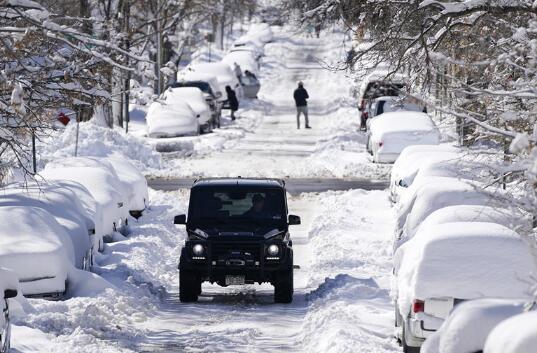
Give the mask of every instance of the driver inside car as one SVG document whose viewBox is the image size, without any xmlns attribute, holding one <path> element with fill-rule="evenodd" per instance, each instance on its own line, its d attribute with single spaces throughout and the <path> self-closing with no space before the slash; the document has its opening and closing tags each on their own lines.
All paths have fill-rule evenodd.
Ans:
<svg viewBox="0 0 537 353">
<path fill-rule="evenodd" d="M 268 212 L 264 210 L 265 202 L 265 201 L 264 197 L 260 194 L 255 194 L 252 198 L 252 207 L 247 211 L 243 214 L 243 216 L 253 218 L 266 218 L 270 217 L 269 213 Z"/>
</svg>

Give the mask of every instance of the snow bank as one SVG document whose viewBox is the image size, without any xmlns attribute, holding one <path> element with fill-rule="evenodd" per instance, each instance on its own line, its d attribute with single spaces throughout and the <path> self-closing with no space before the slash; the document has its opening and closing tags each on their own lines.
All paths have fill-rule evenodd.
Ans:
<svg viewBox="0 0 537 353">
<path fill-rule="evenodd" d="M 40 208 L 28 206 L 5 206 L 0 208 L 0 254 L 0 266 L 14 270 L 20 281 L 20 287 L 24 295 L 40 294 L 64 291 L 68 272 L 74 263 L 74 251 L 71 238 L 49 213 Z"/>
<path fill-rule="evenodd" d="M 433 334 L 434 337 L 429 337 L 421 349 L 421 353 L 471 353 L 483 350 L 488 335 L 499 323 L 508 318 L 523 312 L 525 304 L 523 301 L 500 299 L 479 299 L 466 302 L 457 305 L 438 331 Z"/>
<path fill-rule="evenodd" d="M 484 297 L 513 298 L 529 298 L 529 279 L 531 274 L 537 273 L 537 269 L 529 247 L 516 233 L 501 225 L 482 222 L 455 222 L 420 228 L 419 232 L 410 240 L 398 249 L 394 257 L 398 303 L 401 314 L 405 317 L 409 312 L 413 299 L 442 298 L 472 299 Z"/>
<path fill-rule="evenodd" d="M 140 170 L 157 169 L 161 168 L 161 156 L 152 147 L 145 144 L 133 135 L 127 134 L 122 130 L 118 128 L 111 129 L 106 127 L 102 127 L 97 125 L 91 121 L 87 122 L 81 122 L 79 126 L 79 133 L 78 156 L 84 156 L 105 157 L 113 155 L 118 155 L 123 156 L 133 162 Z M 76 131 L 76 124 L 69 124 L 60 136 L 52 136 L 43 143 L 40 150 L 41 163 L 45 164 L 49 161 L 73 156 L 75 151 Z"/>
<path fill-rule="evenodd" d="M 537 346 L 537 311 L 532 311 L 517 315 L 512 317 L 502 322 L 495 327 L 487 338 L 483 352 L 486 353 L 534 353 Z"/>
</svg>

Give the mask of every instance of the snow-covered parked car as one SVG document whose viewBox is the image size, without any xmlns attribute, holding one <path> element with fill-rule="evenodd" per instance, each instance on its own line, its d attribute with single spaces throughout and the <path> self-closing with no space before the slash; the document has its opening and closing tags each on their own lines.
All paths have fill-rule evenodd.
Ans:
<svg viewBox="0 0 537 353">
<path fill-rule="evenodd" d="M 203 93 L 199 88 L 193 87 L 180 87 L 176 88 L 169 88 L 163 93 L 162 97 L 166 104 L 174 108 L 177 103 L 179 110 L 184 103 L 189 105 L 195 113 L 202 131 L 207 132 L 211 132 L 213 127 L 216 127 L 217 123 L 213 118 L 213 115 Z"/>
<path fill-rule="evenodd" d="M 405 97 L 397 96 L 383 96 L 370 100 L 370 101 L 366 109 L 368 117 L 366 125 L 369 130 L 371 122 L 375 117 L 384 113 L 400 111 L 404 111 L 423 112 L 425 108 L 417 104 L 409 102 L 405 100 Z"/>
<path fill-rule="evenodd" d="M 398 202 L 402 188 L 407 187 L 412 183 L 413 179 L 420 168 L 425 162 L 440 161 L 460 158 L 460 149 L 456 147 L 448 145 L 414 145 L 405 148 L 401 153 L 393 165 L 390 178 L 390 197 L 393 202 Z"/>
<path fill-rule="evenodd" d="M 506 196 L 503 190 L 499 189 L 483 190 L 481 185 L 468 181 L 463 181 L 455 179 L 442 177 L 431 177 L 429 182 L 420 187 L 414 195 L 405 202 L 401 202 L 396 212 L 395 247 L 396 248 L 413 236 L 421 223 L 431 214 L 437 210 L 445 207 L 457 205 L 475 205 L 497 207 L 504 207 L 506 203 Z"/>
<path fill-rule="evenodd" d="M 257 59 L 264 55 L 264 42 L 259 39 L 256 35 L 246 34 L 235 40 L 230 50 L 231 51 L 238 48 L 251 48 L 254 50 L 254 54 Z"/>
<path fill-rule="evenodd" d="M 102 225 L 98 228 L 103 232 L 102 236 L 113 236 L 114 231 L 123 231 L 127 225 L 128 221 L 128 210 L 127 204 L 130 186 L 121 181 L 112 165 L 105 158 L 89 157 L 72 157 L 60 160 L 56 160 L 48 163 L 40 174 L 45 180 L 56 180 L 60 181 L 67 180 L 77 182 L 81 184 L 90 192 L 102 211 L 100 215 L 102 218 L 96 221 Z"/>
<path fill-rule="evenodd" d="M 109 157 L 108 160 L 116 172 L 119 179 L 124 183 L 130 186 L 127 196 L 127 208 L 131 216 L 137 219 L 141 216 L 143 212 L 149 205 L 148 185 L 145 177 L 133 164 L 124 158 L 114 157 Z"/>
<path fill-rule="evenodd" d="M 186 70 L 197 73 L 209 74 L 216 77 L 218 82 L 220 92 L 224 95 L 227 102 L 226 90 L 226 86 L 230 86 L 236 92 L 238 100 L 243 96 L 242 88 L 238 79 L 228 64 L 223 62 L 212 62 L 208 63 L 202 63 L 192 64 L 188 66 Z"/>
<path fill-rule="evenodd" d="M 391 163 L 395 162 L 399 155 L 406 147 L 414 145 L 437 145 L 440 141 L 440 134 L 432 120 L 427 114 L 418 112 L 405 112 L 393 112 L 380 115 L 371 121 L 367 142 L 367 148 L 373 157 L 373 161 L 379 163 Z"/>
<path fill-rule="evenodd" d="M 65 188 L 53 183 L 42 183 L 38 184 L 11 184 L 0 191 L 0 207 L 12 206 L 31 207 L 35 207 L 43 209 L 60 224 L 65 231 L 70 236 L 74 249 L 74 263 L 75 267 L 85 270 L 89 270 L 93 264 L 93 255 L 99 249 L 94 249 L 94 246 L 97 242 L 95 238 L 95 225 L 94 221 L 86 211 L 75 193 L 69 189 Z"/>
<path fill-rule="evenodd" d="M 491 332 L 487 338 L 483 353 L 535 353 L 537 345 L 537 311 L 529 311 L 512 317 L 505 320 L 498 324 Z"/>
<path fill-rule="evenodd" d="M 0 255 L 0 266 L 13 270 L 19 279 L 19 287 L 23 295 L 27 297 L 37 297 L 57 300 L 62 298 L 65 293 L 68 273 L 74 266 L 74 248 L 70 237 L 54 217 L 41 208 L 29 206 L 6 206 L 0 208 Z"/>
<path fill-rule="evenodd" d="M 479 222 L 448 223 L 421 228 L 414 237 L 398 249 L 394 256 L 396 328 L 397 334 L 402 343 L 405 352 L 418 352 L 423 340 L 439 329 L 442 324 L 456 305 L 467 300 L 491 297 L 521 299 L 530 300 L 529 279 L 532 273 L 536 273 L 537 267 L 529 246 L 517 233 L 499 224 Z"/>
<path fill-rule="evenodd" d="M 251 23 L 247 32 L 250 37 L 253 37 L 258 39 L 264 43 L 268 43 L 272 41 L 273 39 L 273 33 L 271 28 L 269 24 L 260 22 L 255 22 Z"/>
<path fill-rule="evenodd" d="M 9 299 L 16 297 L 18 293 L 18 279 L 13 271 L 0 267 L 0 294 L 3 298 L 0 298 L 0 308 L 3 312 L 0 316 L 0 353 L 7 353 L 10 349 L 11 327 L 10 322 L 9 303 Z"/>
<path fill-rule="evenodd" d="M 147 128 L 147 136 L 154 138 L 168 138 L 182 136 L 199 135 L 201 131 L 201 127 L 195 113 L 187 103 L 183 102 L 176 102 L 172 105 L 157 101 L 152 103 L 149 108 L 146 116 Z"/>
<path fill-rule="evenodd" d="M 237 51 L 233 52 L 229 52 L 223 57 L 222 61 L 228 64 L 232 69 L 235 63 L 239 65 L 243 73 L 243 77 L 246 70 L 252 73 L 257 76 L 259 72 L 258 68 L 258 64 L 254 56 L 250 53 L 246 51 Z"/>
<path fill-rule="evenodd" d="M 483 298 L 464 302 L 456 306 L 453 311 L 438 330 L 426 339 L 421 349 L 421 353 L 469 353 L 482 352 L 487 338 L 490 333 L 499 323 L 524 311 L 526 306 L 526 302 L 521 300 L 488 298 Z"/>
</svg>

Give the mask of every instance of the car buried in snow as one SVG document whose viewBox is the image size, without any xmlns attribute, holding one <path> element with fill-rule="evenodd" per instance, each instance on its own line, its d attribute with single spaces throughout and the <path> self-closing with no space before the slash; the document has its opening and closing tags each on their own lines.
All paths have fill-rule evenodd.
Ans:
<svg viewBox="0 0 537 353">
<path fill-rule="evenodd" d="M 195 302 L 201 293 L 201 283 L 207 281 L 223 286 L 238 285 L 268 282 L 275 286 L 274 299 L 276 303 L 291 303 L 293 296 L 293 249 L 288 226 L 300 224 L 300 217 L 288 214 L 285 185 L 284 181 L 273 179 L 220 178 L 208 178 L 195 181 L 191 189 L 188 217 L 181 215 L 175 217 L 174 224 L 186 224 L 187 238 L 181 252 L 179 265 L 180 275 L 180 301 L 185 302 Z"/>
</svg>

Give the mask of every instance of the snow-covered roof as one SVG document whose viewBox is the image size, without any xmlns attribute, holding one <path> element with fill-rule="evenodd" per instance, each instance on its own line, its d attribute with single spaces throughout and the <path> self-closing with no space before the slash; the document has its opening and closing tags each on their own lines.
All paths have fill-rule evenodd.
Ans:
<svg viewBox="0 0 537 353">
<path fill-rule="evenodd" d="M 485 345 L 484 352 L 489 353 L 534 353 L 537 346 L 537 311 L 530 311 L 512 317 L 500 323 L 492 330 L 487 339 Z"/>
<path fill-rule="evenodd" d="M 425 132 L 435 131 L 436 128 L 431 118 L 427 114 L 419 112 L 398 111 L 396 112 L 391 112 L 382 114 L 372 119 L 370 127 L 372 135 L 381 135 L 395 133 L 402 133 Z"/>
<path fill-rule="evenodd" d="M 511 298 L 529 298 L 528 280 L 531 273 L 537 273 L 537 268 L 528 244 L 519 237 L 517 233 L 499 224 L 480 222 L 456 222 L 429 226 L 420 229 L 414 237 L 397 250 L 395 257 L 397 280 L 402 315 L 408 312 L 412 299 L 445 298 L 472 299 L 486 297 Z"/>
</svg>

